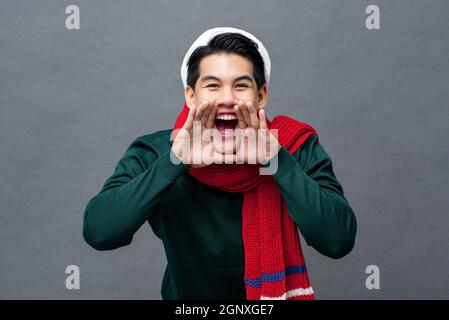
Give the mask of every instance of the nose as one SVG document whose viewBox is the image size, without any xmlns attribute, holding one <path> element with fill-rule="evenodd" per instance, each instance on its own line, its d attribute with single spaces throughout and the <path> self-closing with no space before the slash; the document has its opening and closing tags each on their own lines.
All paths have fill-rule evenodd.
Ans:
<svg viewBox="0 0 449 320">
<path fill-rule="evenodd" d="M 225 108 L 223 107 L 232 108 L 236 104 L 238 100 L 236 99 L 232 90 L 233 89 L 223 89 L 220 95 L 217 99 L 216 104 L 217 102 L 217 107 L 219 107 Z"/>
</svg>

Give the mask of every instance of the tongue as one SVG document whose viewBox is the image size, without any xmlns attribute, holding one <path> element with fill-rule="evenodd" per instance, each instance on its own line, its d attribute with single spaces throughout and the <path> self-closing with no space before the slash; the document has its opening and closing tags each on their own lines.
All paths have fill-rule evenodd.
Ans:
<svg viewBox="0 0 449 320">
<path fill-rule="evenodd" d="M 225 134 L 225 130 L 234 130 L 236 126 L 237 122 L 237 120 L 218 120 L 218 118 L 215 122 L 217 128 L 223 136 Z"/>
</svg>

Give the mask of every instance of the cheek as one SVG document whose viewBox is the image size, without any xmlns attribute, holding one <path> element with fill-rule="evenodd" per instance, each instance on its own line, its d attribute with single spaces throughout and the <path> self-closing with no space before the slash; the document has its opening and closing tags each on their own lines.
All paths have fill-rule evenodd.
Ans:
<svg viewBox="0 0 449 320">
<path fill-rule="evenodd" d="M 244 90 L 246 91 L 236 91 L 235 94 L 238 99 L 245 101 L 250 101 L 254 103 L 258 101 L 258 95 L 254 91 L 248 90 Z"/>
<path fill-rule="evenodd" d="M 207 100 L 211 101 L 217 98 L 217 93 L 212 91 L 207 91 L 205 90 L 200 92 L 196 95 L 195 99 L 199 106 L 203 101 Z"/>
</svg>

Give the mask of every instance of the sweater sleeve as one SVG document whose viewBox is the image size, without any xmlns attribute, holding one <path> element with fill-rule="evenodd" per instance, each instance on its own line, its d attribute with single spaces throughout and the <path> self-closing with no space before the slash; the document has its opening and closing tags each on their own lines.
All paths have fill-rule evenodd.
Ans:
<svg viewBox="0 0 449 320">
<path fill-rule="evenodd" d="M 83 237 L 88 244 L 98 250 L 111 250 L 131 243 L 134 234 L 157 209 L 161 197 L 167 189 L 181 174 L 187 170 L 187 165 L 182 163 L 174 164 L 171 160 L 171 148 L 158 155 L 156 151 L 137 138 L 127 150 L 122 158 L 118 163 L 113 174 L 104 184 L 102 190 L 87 203 L 84 213 L 83 232 Z"/>
<path fill-rule="evenodd" d="M 282 147 L 278 154 L 278 168 L 273 176 L 278 185 L 285 200 L 290 215 L 298 226 L 307 244 L 313 247 L 323 255 L 336 259 L 347 255 L 352 249 L 354 245 L 357 226 L 355 215 L 344 194 L 343 189 L 333 172 L 331 159 L 324 149 L 319 143 L 316 135 L 312 135 L 307 140 L 292 156 L 286 148 Z"/>
</svg>

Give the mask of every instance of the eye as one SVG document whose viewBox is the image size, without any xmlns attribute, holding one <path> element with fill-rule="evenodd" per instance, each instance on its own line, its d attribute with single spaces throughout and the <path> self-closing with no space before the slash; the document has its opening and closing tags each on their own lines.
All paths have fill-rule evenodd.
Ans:
<svg viewBox="0 0 449 320">
<path fill-rule="evenodd" d="M 237 84 L 237 87 L 242 88 L 248 88 L 249 86 L 248 85 L 244 83 L 239 83 L 241 84 Z"/>
<path fill-rule="evenodd" d="M 218 87 L 218 84 L 210 84 L 205 87 L 216 88 Z"/>
</svg>

